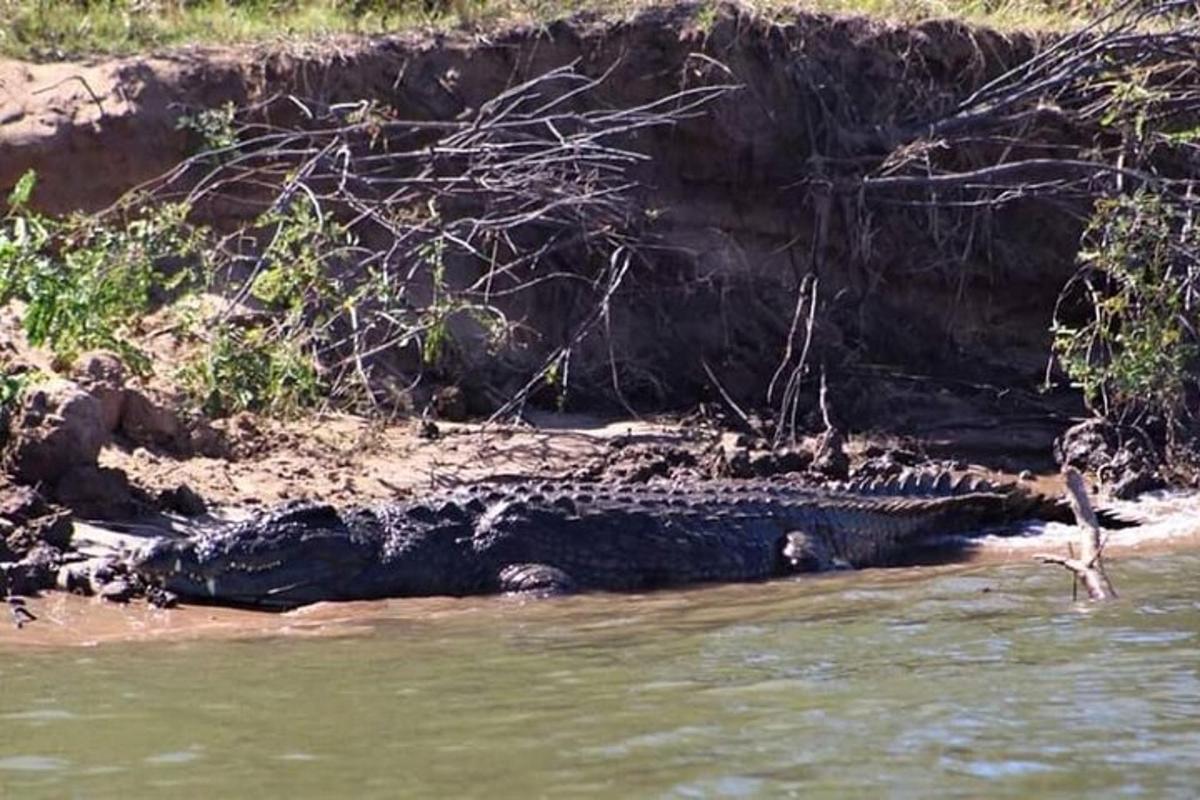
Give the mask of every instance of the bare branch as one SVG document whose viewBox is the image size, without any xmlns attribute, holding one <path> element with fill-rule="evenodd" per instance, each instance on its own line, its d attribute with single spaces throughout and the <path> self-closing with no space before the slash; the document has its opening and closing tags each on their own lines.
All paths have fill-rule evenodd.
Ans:
<svg viewBox="0 0 1200 800">
<path fill-rule="evenodd" d="M 1104 569 L 1102 559 L 1103 548 L 1098 519 L 1090 503 L 1082 477 L 1074 468 L 1068 467 L 1064 469 L 1067 499 L 1075 515 L 1080 531 L 1080 555 L 1065 557 L 1049 554 L 1040 554 L 1034 557 L 1043 563 L 1060 565 L 1072 572 L 1078 583 L 1084 586 L 1090 600 L 1097 601 L 1113 599 L 1118 596 Z"/>
</svg>

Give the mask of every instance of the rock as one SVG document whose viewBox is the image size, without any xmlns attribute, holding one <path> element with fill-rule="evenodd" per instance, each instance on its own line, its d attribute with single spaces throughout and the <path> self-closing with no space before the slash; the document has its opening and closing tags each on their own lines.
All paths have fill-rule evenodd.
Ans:
<svg viewBox="0 0 1200 800">
<path fill-rule="evenodd" d="M 76 360 L 73 372 L 75 379 L 86 385 L 95 384 L 100 384 L 116 388 L 123 388 L 128 376 L 126 368 L 118 355 L 108 351 L 97 350 L 85 353 Z"/>
<path fill-rule="evenodd" d="M 27 486 L 5 484 L 0 486 L 0 516 L 4 517 L 18 523 L 42 516 L 47 513 L 48 509 L 44 499 L 34 488 Z"/>
<path fill-rule="evenodd" d="M 1092 473 L 1111 495 L 1120 499 L 1130 499 L 1144 492 L 1162 488 L 1166 484 L 1158 469 L 1158 458 L 1147 438 L 1137 429 L 1119 427 L 1101 419 L 1091 419 L 1067 429 L 1054 443 L 1054 456 L 1059 463 Z"/>
<path fill-rule="evenodd" d="M 827 478 L 835 480 L 845 480 L 849 473 L 849 459 L 844 450 L 844 437 L 837 429 L 829 429 L 818 437 L 815 444 L 812 465 L 812 469 Z"/>
<path fill-rule="evenodd" d="M 193 422 L 188 432 L 189 448 L 193 454 L 211 458 L 226 458 L 229 454 L 229 448 L 224 436 L 203 417 Z"/>
<path fill-rule="evenodd" d="M 45 542 L 55 547 L 64 548 L 69 545 L 72 529 L 69 514 L 52 508 L 41 494 L 32 487 L 10 484 L 0 479 L 0 554 L 0 560 L 16 560 L 23 557 L 40 542 Z"/>
<path fill-rule="evenodd" d="M 107 351 L 93 351 L 83 355 L 77 360 L 73 375 L 80 385 L 100 403 L 102 417 L 106 429 L 111 433 L 116 431 L 120 424 L 125 404 L 127 372 L 119 357 Z"/>
<path fill-rule="evenodd" d="M 239 412 L 233 416 L 213 421 L 212 426 L 218 433 L 224 451 L 220 457 L 235 459 L 254 457 L 271 448 L 282 444 L 282 440 L 277 431 L 265 432 L 258 419 L 252 412 Z"/>
<path fill-rule="evenodd" d="M 89 574 L 90 570 L 87 562 L 76 562 L 63 565 L 57 570 L 55 578 L 55 588 L 71 593 L 81 595 L 89 595 L 93 592 Z"/>
<path fill-rule="evenodd" d="M 120 422 L 120 432 L 137 444 L 160 447 L 175 452 L 186 447 L 190 439 L 177 415 L 171 410 L 157 404 L 140 392 L 133 390 L 126 390 L 124 394 L 124 407 Z"/>
<path fill-rule="evenodd" d="M 55 379 L 30 389 L 25 395 L 3 455 L 3 466 L 22 483 L 55 485 L 73 467 L 95 464 L 100 451 L 110 438 L 105 426 L 99 401 L 71 381 Z"/>
<path fill-rule="evenodd" d="M 737 478 L 748 478 L 754 476 L 749 451 L 742 447 L 737 447 L 725 453 L 725 473 L 728 477 Z"/>
<path fill-rule="evenodd" d="M 172 592 L 156 586 L 149 586 L 145 588 L 145 596 L 148 603 L 154 607 L 163 609 L 172 608 L 176 606 L 178 602 L 178 596 Z"/>
<path fill-rule="evenodd" d="M 458 422 L 465 421 L 468 415 L 467 404 L 464 392 L 460 387 L 453 385 L 439 387 L 435 392 L 433 398 L 433 407 L 438 419 Z"/>
<path fill-rule="evenodd" d="M 131 579 L 123 567 L 110 558 L 91 559 L 83 565 L 83 572 L 88 580 L 85 592 L 112 602 L 127 602 L 135 596 L 138 583 Z"/>
<path fill-rule="evenodd" d="M 163 490 L 158 497 L 158 505 L 165 510 L 173 511 L 188 517 L 203 515 L 207 509 L 206 501 L 194 490 L 185 484 L 181 484 L 173 489 Z"/>
<path fill-rule="evenodd" d="M 135 596 L 136 592 L 132 583 L 122 578 L 116 578 L 93 587 L 97 595 L 106 601 L 120 603 L 127 603 Z"/>
<path fill-rule="evenodd" d="M 683 446 L 669 443 L 638 443 L 621 437 L 609 441 L 605 453 L 577 469 L 571 471 L 567 477 L 577 480 L 605 480 L 623 483 L 646 483 L 658 478 L 679 477 L 685 474 L 693 474 L 700 467 L 696 455 Z"/>
<path fill-rule="evenodd" d="M 776 459 L 770 451 L 752 451 L 748 457 L 748 466 L 751 473 L 756 476 L 761 477 L 767 477 L 776 473 L 777 469 Z"/>
<path fill-rule="evenodd" d="M 72 516 L 68 511 L 54 512 L 27 522 L 25 527 L 29 534 L 36 540 L 61 550 L 69 549 L 74 531 Z"/>
<path fill-rule="evenodd" d="M 1117 431 L 1110 423 L 1099 419 L 1089 419 L 1066 430 L 1054 443 L 1054 457 L 1060 466 L 1071 466 L 1084 471 L 1094 472 L 1110 463 L 1119 447 Z"/>
<path fill-rule="evenodd" d="M 785 473 L 802 472 L 811 466 L 813 459 L 812 454 L 804 449 L 796 447 L 783 447 L 776 452 L 775 456 L 777 473 Z"/>
<path fill-rule="evenodd" d="M 81 516 L 86 517 L 109 519 L 127 517 L 136 512 L 137 506 L 126 474 L 118 469 L 89 465 L 75 467 L 58 482 L 55 491 L 55 499 Z"/>
<path fill-rule="evenodd" d="M 1110 494 L 1117 499 L 1132 499 L 1143 493 L 1164 488 L 1167 484 L 1157 472 L 1146 470 L 1135 470 L 1124 473 L 1109 489 Z"/>
<path fill-rule="evenodd" d="M 54 588 L 55 578 L 61 562 L 61 554 L 56 550 L 45 545 L 40 545 L 28 553 L 20 562 L 0 563 L 0 594 L 6 593 L 27 595 L 36 594 L 44 590 Z"/>
</svg>

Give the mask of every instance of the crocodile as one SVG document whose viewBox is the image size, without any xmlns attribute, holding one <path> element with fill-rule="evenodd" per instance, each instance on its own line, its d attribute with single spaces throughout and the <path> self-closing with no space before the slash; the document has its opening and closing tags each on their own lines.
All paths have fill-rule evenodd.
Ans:
<svg viewBox="0 0 1200 800">
<path fill-rule="evenodd" d="M 190 600 L 283 609 L 320 601 L 415 596 L 648 590 L 694 583 L 757 581 L 803 572 L 888 565 L 902 559 L 916 544 L 938 534 L 975 531 L 1029 517 L 1062 515 L 1061 509 L 1016 487 L 999 488 L 944 475 L 837 488 L 807 488 L 773 480 L 695 481 L 684 486 L 546 481 L 477 484 L 433 492 L 412 500 L 342 510 L 325 503 L 288 503 L 240 522 L 220 524 L 180 539 L 161 538 L 132 555 L 129 569 L 151 585 Z"/>
</svg>

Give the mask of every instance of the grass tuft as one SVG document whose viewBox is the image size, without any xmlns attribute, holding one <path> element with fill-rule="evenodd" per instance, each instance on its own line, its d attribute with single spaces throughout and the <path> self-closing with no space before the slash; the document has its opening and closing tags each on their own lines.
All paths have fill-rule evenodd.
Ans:
<svg viewBox="0 0 1200 800">
<path fill-rule="evenodd" d="M 382 34 L 415 29 L 467 27 L 486 28 L 506 23 L 542 22 L 586 9 L 620 17 L 650 6 L 665 4 L 666 0 L 0 0 L 0 54 L 32 61 L 61 60 L 100 54 L 131 54 L 191 43 L 221 44 L 273 40 L 302 40 L 337 34 Z M 1111 4 L 1111 0 L 798 0 L 747 0 L 744 4 L 771 15 L 794 9 L 849 14 L 863 14 L 905 22 L 950 17 L 1006 29 L 1057 30 L 1074 27 Z M 715 3 L 702 3 L 700 14 L 710 13 Z"/>
</svg>

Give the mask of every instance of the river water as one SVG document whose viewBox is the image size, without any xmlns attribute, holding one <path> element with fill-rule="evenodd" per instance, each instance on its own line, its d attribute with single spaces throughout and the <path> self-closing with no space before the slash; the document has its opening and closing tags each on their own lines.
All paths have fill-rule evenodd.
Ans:
<svg viewBox="0 0 1200 800">
<path fill-rule="evenodd" d="M 588 596 L 536 602 L 494 599 L 393 602 L 354 622 L 322 624 L 318 636 L 278 633 L 243 639 L 109 643 L 89 648 L 34 648 L 0 644 L 0 796 L 5 798 L 248 797 L 1008 797 L 1198 797 L 1200 787 L 1200 550 L 1123 557 L 1110 568 L 1123 599 L 1100 607 L 1072 602 L 1067 574 L 1027 562 L 869 571 L 763 584 L 628 596 Z"/>
</svg>

